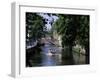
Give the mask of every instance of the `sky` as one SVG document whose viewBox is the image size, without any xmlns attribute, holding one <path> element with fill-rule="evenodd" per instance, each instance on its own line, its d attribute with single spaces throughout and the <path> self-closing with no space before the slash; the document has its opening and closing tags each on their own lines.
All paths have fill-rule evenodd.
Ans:
<svg viewBox="0 0 100 80">
<path fill-rule="evenodd" d="M 40 13 L 41 16 L 45 19 L 46 19 L 47 24 L 44 25 L 47 27 L 47 31 L 49 31 L 52 27 L 50 23 L 53 21 L 55 22 L 58 18 L 56 15 L 52 15 L 52 13 L 49 17 L 49 15 L 45 13 L 44 15 L 44 13 Z"/>
</svg>

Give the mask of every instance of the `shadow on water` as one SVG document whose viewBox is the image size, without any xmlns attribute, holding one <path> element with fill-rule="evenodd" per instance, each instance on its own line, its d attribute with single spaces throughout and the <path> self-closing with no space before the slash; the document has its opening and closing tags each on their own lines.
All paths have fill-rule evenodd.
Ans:
<svg viewBox="0 0 100 80">
<path fill-rule="evenodd" d="M 62 63 L 60 64 L 65 65 L 74 65 L 75 64 L 73 56 L 70 56 L 70 54 L 68 48 L 64 48 L 63 50 L 62 48 Z"/>
<path fill-rule="evenodd" d="M 26 67 L 40 66 L 41 66 L 41 64 L 42 56 L 40 52 L 41 52 L 41 49 L 39 43 L 38 45 L 34 47 L 27 50 L 26 51 Z"/>
<path fill-rule="evenodd" d="M 75 53 L 74 52 L 72 56 L 70 56 L 69 49 L 68 48 L 60 49 L 59 51 L 59 47 L 56 47 L 52 45 L 48 44 L 44 45 L 39 45 L 38 43 L 38 45 L 34 47 L 27 50 L 26 51 L 26 67 L 31 67 L 35 66 L 33 67 L 37 66 L 35 67 L 40 66 L 51 66 L 66 65 L 71 65 L 82 64 L 80 63 L 84 64 L 85 60 L 82 55 L 81 60 L 83 57 L 83 62 L 79 62 L 81 61 L 79 56 Z M 51 54 L 50 52 L 49 54 L 50 49 L 54 49 L 56 52 Z"/>
</svg>

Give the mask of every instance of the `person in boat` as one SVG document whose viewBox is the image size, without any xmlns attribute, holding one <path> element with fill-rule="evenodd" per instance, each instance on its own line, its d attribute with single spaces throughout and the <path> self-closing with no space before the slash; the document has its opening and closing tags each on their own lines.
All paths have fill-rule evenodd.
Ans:
<svg viewBox="0 0 100 80">
<path fill-rule="evenodd" d="M 54 50 L 50 49 L 51 53 L 54 54 L 56 53 L 56 50 L 52 49 Z"/>
<path fill-rule="evenodd" d="M 53 55 L 51 51 L 51 49 L 49 49 L 48 52 L 49 53 L 46 55 L 51 56 Z"/>
</svg>

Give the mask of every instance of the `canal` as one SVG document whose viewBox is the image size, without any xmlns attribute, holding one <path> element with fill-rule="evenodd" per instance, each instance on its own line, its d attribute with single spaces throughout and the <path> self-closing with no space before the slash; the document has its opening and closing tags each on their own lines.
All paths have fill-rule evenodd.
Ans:
<svg viewBox="0 0 100 80">
<path fill-rule="evenodd" d="M 30 67 L 45 66 L 54 66 L 63 65 L 67 65 L 82 64 L 86 64 L 84 63 L 85 61 L 85 56 L 84 55 L 80 55 L 74 52 L 73 55 L 74 56 L 70 58 L 69 55 L 71 53 L 67 52 L 70 50 L 68 48 L 64 48 L 64 49 L 51 43 L 48 41 L 47 41 L 43 44 L 45 45 L 38 45 L 35 47 L 29 50 L 26 50 L 26 60 L 27 58 L 26 63 L 26 67 Z"/>
</svg>

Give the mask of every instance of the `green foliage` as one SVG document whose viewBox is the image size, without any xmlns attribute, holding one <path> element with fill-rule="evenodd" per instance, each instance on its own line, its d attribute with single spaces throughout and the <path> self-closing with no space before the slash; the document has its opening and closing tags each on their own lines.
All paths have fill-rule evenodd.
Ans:
<svg viewBox="0 0 100 80">
<path fill-rule="evenodd" d="M 78 38 L 80 44 L 84 46 L 84 47 L 89 46 L 89 16 L 81 16 L 80 20 L 81 18 L 80 23 L 80 25 L 78 29 L 78 36 L 79 40 Z"/>
<path fill-rule="evenodd" d="M 37 13 L 26 13 L 26 26 L 27 28 L 26 33 L 27 31 L 26 36 L 28 34 L 31 36 L 27 38 L 36 39 L 41 38 L 44 34 L 44 33 L 43 29 L 45 24 L 44 25 L 44 21 L 42 17 Z M 29 33 L 28 31 L 29 29 L 30 31 Z"/>
<path fill-rule="evenodd" d="M 82 46 L 86 46 L 84 45 L 88 44 L 89 40 L 89 16 L 87 15 L 71 15 L 59 14 L 58 16 L 59 18 L 55 23 L 53 26 L 56 28 L 54 28 L 60 36 L 61 34 L 62 36 L 62 42 L 63 46 L 70 45 L 70 44 L 75 45 L 76 43 L 74 42 L 76 42 L 82 45 Z"/>
</svg>

